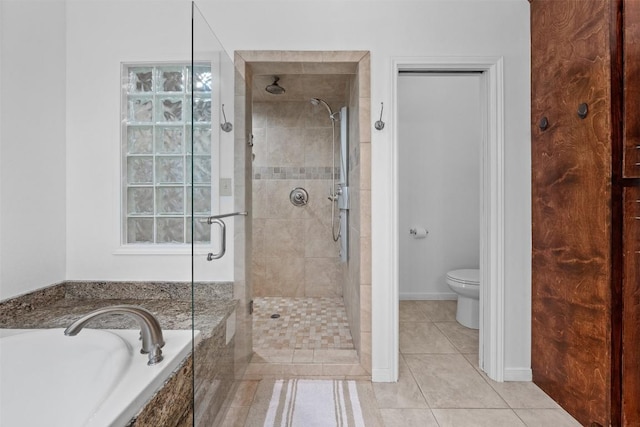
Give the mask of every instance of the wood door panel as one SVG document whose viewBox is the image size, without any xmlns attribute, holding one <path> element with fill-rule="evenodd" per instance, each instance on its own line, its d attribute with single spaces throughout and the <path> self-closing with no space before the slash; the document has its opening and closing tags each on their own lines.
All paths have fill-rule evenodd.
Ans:
<svg viewBox="0 0 640 427">
<path fill-rule="evenodd" d="M 624 103 L 625 107 L 624 130 L 624 176 L 632 178 L 640 177 L 640 0 L 625 0 L 624 5 L 624 45 L 623 49 L 624 63 Z"/>
<path fill-rule="evenodd" d="M 610 418 L 610 394 L 611 348 L 610 342 L 611 228 L 610 206 L 611 194 L 611 146 L 609 85 L 611 80 L 609 49 L 609 1 L 533 0 L 531 4 L 532 54 L 532 363 L 534 381 L 583 424 L 598 423 L 607 426 Z M 577 116 L 578 104 L 588 103 L 589 112 L 585 120 Z M 536 126 L 542 116 L 549 118 L 550 127 L 543 131 Z"/>
<path fill-rule="evenodd" d="M 640 187 L 629 187 L 624 189 L 624 239 L 623 243 L 624 251 L 623 322 L 623 370 L 622 381 L 623 397 L 622 401 L 623 411 L 623 425 L 633 426 L 640 425 L 640 381 L 638 374 L 640 366 L 640 218 Z"/>
</svg>

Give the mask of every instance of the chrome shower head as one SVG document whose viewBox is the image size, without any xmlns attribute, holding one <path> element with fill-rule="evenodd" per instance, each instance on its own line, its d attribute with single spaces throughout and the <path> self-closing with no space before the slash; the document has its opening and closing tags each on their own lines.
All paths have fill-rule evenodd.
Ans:
<svg viewBox="0 0 640 427">
<path fill-rule="evenodd" d="M 274 95 L 281 95 L 285 93 L 285 89 L 278 85 L 278 80 L 279 82 L 280 78 L 276 76 L 274 76 L 274 80 L 272 84 L 266 86 L 265 90 L 269 93 L 273 94 Z"/>
<path fill-rule="evenodd" d="M 340 113 L 338 112 L 334 113 L 331 109 L 327 102 L 322 99 L 318 98 L 311 98 L 310 101 L 312 105 L 317 106 L 321 104 L 326 108 L 329 113 L 329 115 L 330 119 L 335 120 L 339 117 L 336 116 Z"/>
</svg>

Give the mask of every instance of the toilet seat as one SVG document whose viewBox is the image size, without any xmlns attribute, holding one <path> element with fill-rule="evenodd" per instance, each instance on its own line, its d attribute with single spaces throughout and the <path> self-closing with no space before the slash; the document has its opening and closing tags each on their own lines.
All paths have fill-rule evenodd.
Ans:
<svg viewBox="0 0 640 427">
<path fill-rule="evenodd" d="M 449 271 L 446 276 L 447 280 L 451 281 L 465 285 L 475 286 L 479 286 L 479 269 L 461 269 L 457 270 Z"/>
</svg>

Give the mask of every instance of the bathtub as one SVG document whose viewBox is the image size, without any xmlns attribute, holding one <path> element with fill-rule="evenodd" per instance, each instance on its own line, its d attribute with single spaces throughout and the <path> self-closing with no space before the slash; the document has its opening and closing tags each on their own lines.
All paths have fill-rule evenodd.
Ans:
<svg viewBox="0 0 640 427">
<path fill-rule="evenodd" d="M 163 330 L 165 342 L 163 349 L 164 360 L 153 366 L 147 366 L 148 356 L 140 353 L 139 330 L 84 329 L 75 337 L 64 336 L 63 329 L 1 329 L 0 334 L 0 426 L 83 426 L 125 426 L 140 410 L 192 350 L 192 330 Z M 196 341 L 201 334 L 196 330 Z"/>
</svg>

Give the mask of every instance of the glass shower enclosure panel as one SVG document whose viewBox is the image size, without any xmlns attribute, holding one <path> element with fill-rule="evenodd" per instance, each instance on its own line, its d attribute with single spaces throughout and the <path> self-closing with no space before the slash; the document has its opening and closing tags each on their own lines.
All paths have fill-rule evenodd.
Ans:
<svg viewBox="0 0 640 427">
<path fill-rule="evenodd" d="M 242 73 L 237 71 L 232 60 L 222 46 L 196 4 L 192 3 L 191 114 L 190 127 L 191 145 L 189 158 L 192 261 L 192 311 L 194 331 L 200 331 L 199 340 L 195 341 L 193 354 L 194 390 L 193 422 L 195 426 L 211 426 L 220 425 L 225 412 L 228 395 L 234 388 L 235 380 L 243 371 L 251 351 L 251 328 L 246 277 L 245 271 L 250 220 L 246 202 L 245 173 L 250 150 L 247 145 L 244 115 L 245 107 L 245 84 Z"/>
</svg>

